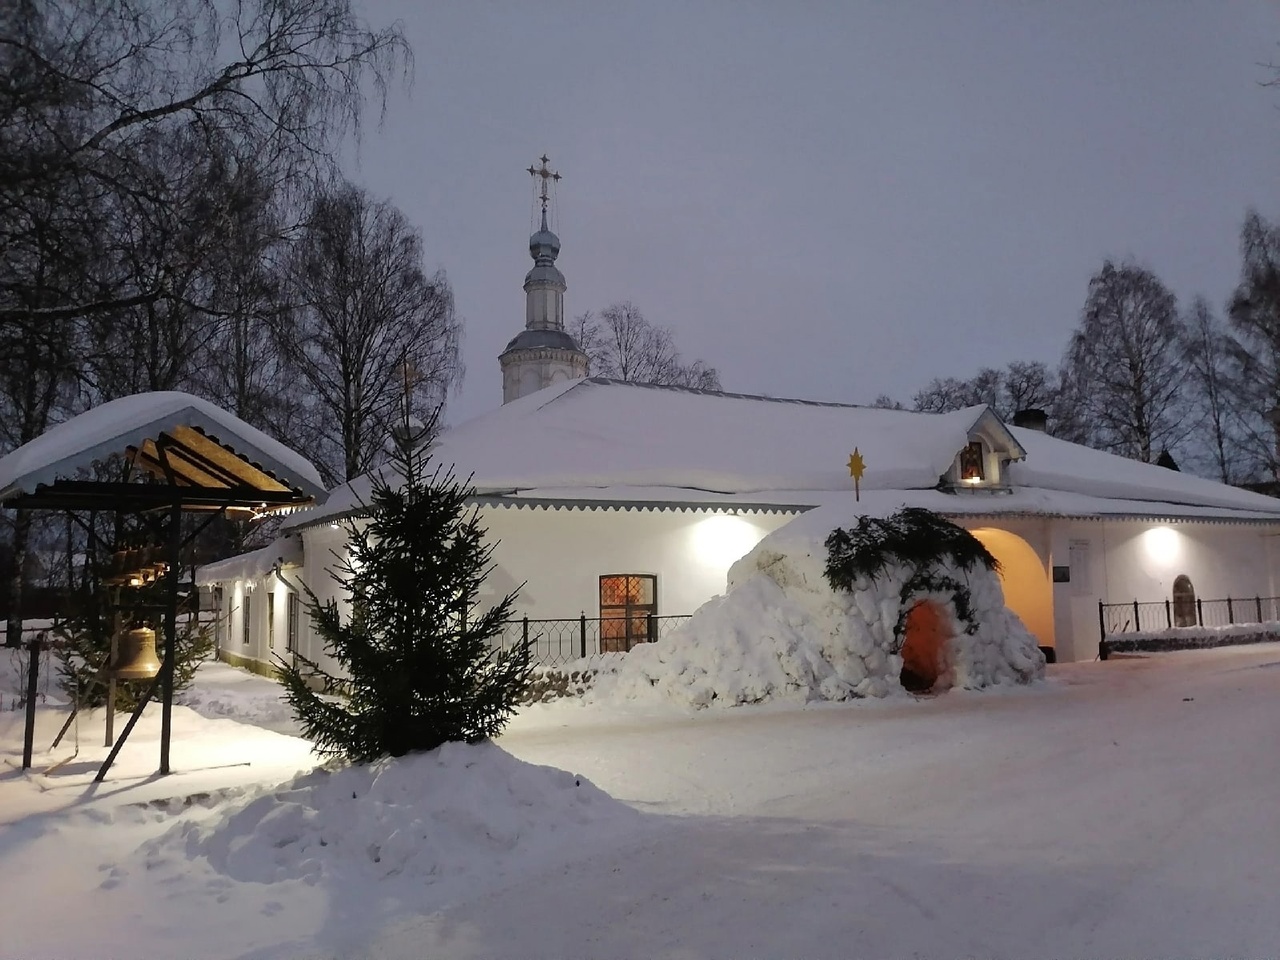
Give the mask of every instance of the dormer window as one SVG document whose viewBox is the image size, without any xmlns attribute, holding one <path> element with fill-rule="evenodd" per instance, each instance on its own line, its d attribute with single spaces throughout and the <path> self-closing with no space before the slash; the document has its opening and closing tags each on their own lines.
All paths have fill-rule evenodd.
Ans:
<svg viewBox="0 0 1280 960">
<path fill-rule="evenodd" d="M 1026 457 L 1026 451 L 1004 424 L 988 407 L 967 428 L 964 446 L 959 446 L 949 467 L 939 478 L 939 489 L 952 493 L 996 494 L 1009 493 L 1012 489 L 1006 474 L 1006 465 Z"/>
<path fill-rule="evenodd" d="M 979 484 L 985 479 L 985 454 L 982 443 L 978 441 L 971 441 L 961 452 L 959 457 L 960 479 L 966 483 Z"/>
</svg>

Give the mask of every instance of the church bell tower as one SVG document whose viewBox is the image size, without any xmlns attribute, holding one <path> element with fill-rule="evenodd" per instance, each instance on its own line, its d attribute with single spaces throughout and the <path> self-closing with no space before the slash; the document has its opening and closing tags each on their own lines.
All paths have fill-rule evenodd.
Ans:
<svg viewBox="0 0 1280 960">
<path fill-rule="evenodd" d="M 527 168 L 538 191 L 536 199 L 541 205 L 541 226 L 529 239 L 529 250 L 535 264 L 525 277 L 526 311 L 525 329 L 509 342 L 499 358 L 503 380 L 503 404 L 558 382 L 585 377 L 588 371 L 588 359 L 564 326 L 564 294 L 567 286 L 563 274 L 554 264 L 560 250 L 560 239 L 548 228 L 548 205 L 552 199 L 549 191 L 562 177 L 548 168 L 549 158 L 545 155 L 540 158 L 541 166 Z"/>
</svg>

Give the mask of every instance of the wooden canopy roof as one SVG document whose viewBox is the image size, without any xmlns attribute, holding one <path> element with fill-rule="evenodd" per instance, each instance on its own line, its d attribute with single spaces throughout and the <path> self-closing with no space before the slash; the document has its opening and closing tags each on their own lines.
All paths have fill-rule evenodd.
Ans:
<svg viewBox="0 0 1280 960">
<path fill-rule="evenodd" d="M 168 392 L 135 395 L 99 406 L 52 429 L 0 460 L 0 504 L 31 509 L 94 509 L 136 511 L 180 504 L 186 510 L 239 510 L 268 511 L 295 508 L 324 500 L 325 492 L 317 470 L 309 461 L 236 417 L 199 398 L 182 393 Z M 124 458 L 147 480 L 105 481 L 84 479 L 83 473 L 95 463 L 116 454 Z"/>
</svg>

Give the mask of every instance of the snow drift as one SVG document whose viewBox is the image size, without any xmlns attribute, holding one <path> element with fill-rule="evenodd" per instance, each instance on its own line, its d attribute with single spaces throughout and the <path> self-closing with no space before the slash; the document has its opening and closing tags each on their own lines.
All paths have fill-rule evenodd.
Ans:
<svg viewBox="0 0 1280 960">
<path fill-rule="evenodd" d="M 572 773 L 519 761 L 491 743 L 472 745 L 449 743 L 434 751 L 364 765 L 317 769 L 274 788 L 223 802 L 204 820 L 185 820 L 146 846 L 149 870 L 169 861 L 179 864 L 202 858 L 218 874 L 240 881 L 268 883 L 287 880 L 377 879 L 398 876 L 430 882 L 505 867 L 515 862 L 540 859 L 560 849 L 577 849 L 587 838 L 601 838 L 639 821 L 641 814 Z"/>
<path fill-rule="evenodd" d="M 848 591 L 833 589 L 826 575 L 829 552 L 825 542 L 833 530 L 857 520 L 848 509 L 818 508 L 768 536 L 729 569 L 727 592 L 703 605 L 684 625 L 662 641 L 637 647 L 597 680 L 592 698 L 642 698 L 658 694 L 695 707 L 752 703 L 781 698 L 835 700 L 869 696 L 880 697 L 902 690 L 903 644 L 897 632 L 905 614 L 921 602 L 932 602 L 949 630 L 938 665 L 937 690 L 952 686 L 971 689 L 997 684 L 1032 681 L 1043 676 L 1044 658 L 1033 636 L 1006 606 L 997 574 L 979 564 L 969 569 L 943 559 L 927 565 L 927 580 L 958 583 L 967 594 L 968 626 L 958 611 L 956 590 L 902 591 L 922 569 L 906 563 L 889 564 L 875 577 L 859 576 Z"/>
</svg>

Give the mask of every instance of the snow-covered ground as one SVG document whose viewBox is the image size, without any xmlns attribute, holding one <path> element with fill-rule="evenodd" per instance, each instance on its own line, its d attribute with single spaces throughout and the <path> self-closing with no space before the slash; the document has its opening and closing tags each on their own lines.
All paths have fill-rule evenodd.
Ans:
<svg viewBox="0 0 1280 960">
<path fill-rule="evenodd" d="M 189 704 L 175 711 L 174 776 L 156 779 L 155 719 L 147 715 L 105 785 L 88 786 L 102 748 L 100 715 L 81 723 L 79 756 L 47 777 L 0 767 L 0 957 L 44 957 L 870 957 L 1275 956 L 1280 937 L 1273 892 L 1280 887 L 1280 841 L 1273 806 L 1280 783 L 1280 644 L 1048 667 L 1048 680 L 1027 687 L 803 706 L 791 702 L 700 713 L 657 704 L 559 703 L 528 708 L 494 747 L 462 748 L 368 770 L 304 775 L 281 789 L 264 788 L 312 765 L 305 743 L 228 715 L 280 725 L 270 684 L 214 664 L 202 670 Z M 0 713 L 0 755 L 17 761 L 22 714 Z M 65 713 L 42 706 L 40 748 Z M 67 744 L 39 763 L 69 755 Z"/>
</svg>

